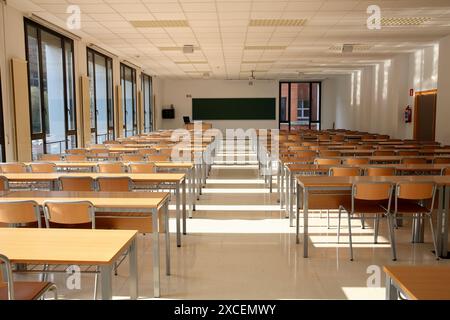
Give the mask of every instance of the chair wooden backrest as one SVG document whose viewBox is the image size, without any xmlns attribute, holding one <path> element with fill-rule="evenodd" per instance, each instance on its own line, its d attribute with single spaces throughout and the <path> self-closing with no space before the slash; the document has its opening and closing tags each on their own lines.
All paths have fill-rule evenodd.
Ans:
<svg viewBox="0 0 450 320">
<path fill-rule="evenodd" d="M 132 187 L 131 179 L 127 177 L 99 177 L 98 176 L 97 181 L 98 190 L 102 192 L 126 192 L 131 191 Z"/>
<path fill-rule="evenodd" d="M 170 156 L 164 155 L 148 155 L 147 157 L 147 161 L 154 162 L 166 162 L 170 161 Z"/>
<path fill-rule="evenodd" d="M 129 171 L 129 172 L 134 173 L 154 173 L 155 171 L 155 167 L 153 163 L 145 162 L 134 162 L 136 163 L 131 163 L 128 165 Z"/>
<path fill-rule="evenodd" d="M 146 149 L 139 149 L 138 152 L 140 155 L 145 156 L 157 154 L 157 150 L 155 149 L 148 149 L 144 148 Z"/>
<path fill-rule="evenodd" d="M 9 191 L 9 182 L 4 176 L 0 176 L 0 192 L 3 191 Z"/>
<path fill-rule="evenodd" d="M 395 156 L 395 151 L 389 150 L 376 150 L 371 154 L 374 156 Z"/>
<path fill-rule="evenodd" d="M 60 161 L 61 159 L 61 155 L 59 154 L 41 154 L 39 158 L 40 161 Z"/>
<path fill-rule="evenodd" d="M 352 193 L 354 198 L 358 200 L 378 201 L 383 200 L 387 200 L 391 198 L 393 186 L 391 183 L 379 182 L 372 182 L 370 183 L 357 183 L 353 184 Z"/>
<path fill-rule="evenodd" d="M 88 176 L 84 177 L 64 176 L 60 176 L 58 180 L 59 180 L 59 184 L 61 192 L 62 191 L 80 191 L 78 192 L 87 191 L 94 191 L 95 187 L 94 186 L 94 180 L 92 177 Z"/>
<path fill-rule="evenodd" d="M 417 151 L 402 150 L 397 152 L 397 154 L 400 156 L 419 156 L 419 152 Z"/>
<path fill-rule="evenodd" d="M 339 151 L 325 150 L 320 150 L 319 153 L 320 157 L 338 157 L 340 156 L 340 152 Z"/>
<path fill-rule="evenodd" d="M 106 162 L 102 163 L 98 163 L 97 166 L 97 172 L 102 173 L 121 173 L 125 172 L 125 168 L 123 164 L 120 162 Z"/>
<path fill-rule="evenodd" d="M 346 158 L 344 163 L 347 165 L 364 165 L 369 164 L 370 160 L 367 158 L 353 158 L 349 157 L 351 158 Z"/>
<path fill-rule="evenodd" d="M 73 154 L 85 155 L 87 153 L 86 149 L 81 149 L 82 148 L 78 149 L 70 149 L 66 150 L 66 151 L 67 154 L 71 154 L 75 155 Z"/>
<path fill-rule="evenodd" d="M 80 154 L 66 154 L 64 157 L 64 161 L 72 162 L 83 161 L 87 161 L 87 159 L 86 155 Z"/>
<path fill-rule="evenodd" d="M 31 163 L 30 166 L 31 172 L 36 173 L 51 173 L 56 172 L 56 165 L 53 163 L 46 163 L 43 162 L 39 163 Z"/>
<path fill-rule="evenodd" d="M 337 158 L 333 159 L 334 158 L 316 158 L 315 161 L 316 164 L 319 165 L 340 165 L 341 163 L 341 159 Z"/>
<path fill-rule="evenodd" d="M 345 140 L 345 136 L 343 135 L 332 135 L 331 138 L 332 141 L 343 141 Z"/>
<path fill-rule="evenodd" d="M 432 182 L 401 182 L 397 183 L 396 192 L 396 196 L 398 199 L 413 200 L 426 200 L 434 198 L 436 190 L 436 185 Z"/>
<path fill-rule="evenodd" d="M 2 163 L 1 165 L 0 163 L 1 172 L 6 173 L 25 173 L 27 172 L 27 168 L 25 164 L 23 163 Z"/>
<path fill-rule="evenodd" d="M 39 228 L 41 227 L 41 223 L 39 207 L 35 201 L 27 200 L 16 201 L 0 200 L 0 223 L 9 224 L 22 224 L 33 223 L 37 222 Z"/>
<path fill-rule="evenodd" d="M 401 160 L 402 165 L 403 164 L 426 164 L 427 162 L 428 161 L 424 158 L 405 158 Z"/>
<path fill-rule="evenodd" d="M 359 168 L 355 167 L 332 167 L 334 168 L 330 168 L 330 176 L 357 176 L 361 175 L 361 171 Z"/>
<path fill-rule="evenodd" d="M 166 156 L 171 157 L 172 153 L 172 148 L 168 148 L 166 149 L 160 149 L 159 151 L 159 155 L 163 155 Z"/>
<path fill-rule="evenodd" d="M 73 225 L 86 224 L 90 223 L 93 229 L 95 229 L 95 217 L 94 208 L 91 202 L 87 201 L 44 201 L 44 214 L 46 226 L 48 228 L 50 228 L 52 222 L 59 225 Z"/>
<path fill-rule="evenodd" d="M 120 158 L 121 161 L 126 162 L 139 162 L 144 160 L 144 156 L 142 155 L 136 154 L 132 154 L 134 155 L 122 155 Z"/>
<path fill-rule="evenodd" d="M 443 168 L 442 171 L 442 175 L 450 176 L 450 167 L 445 167 L 447 168 Z"/>
<path fill-rule="evenodd" d="M 396 173 L 396 169 L 393 167 L 370 167 L 366 169 L 366 175 L 369 176 L 394 176 Z"/>
<path fill-rule="evenodd" d="M 450 158 L 446 158 L 448 157 L 444 158 L 435 158 L 433 161 L 434 164 L 450 164 Z"/>
</svg>

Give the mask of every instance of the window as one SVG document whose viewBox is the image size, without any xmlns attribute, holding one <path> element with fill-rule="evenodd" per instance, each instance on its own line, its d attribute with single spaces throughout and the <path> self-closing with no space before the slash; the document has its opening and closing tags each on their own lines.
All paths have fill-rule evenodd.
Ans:
<svg viewBox="0 0 450 320">
<path fill-rule="evenodd" d="M 100 144 L 107 140 L 114 140 L 113 89 L 112 74 L 113 72 L 112 59 L 89 48 L 87 50 L 88 75 L 90 79 L 91 135 L 91 141 L 95 143 Z"/>
<path fill-rule="evenodd" d="M 143 98 L 144 120 L 144 132 L 149 132 L 153 131 L 153 110 L 152 87 L 152 79 L 150 76 L 143 74 L 142 77 L 142 86 Z"/>
<path fill-rule="evenodd" d="M 294 128 L 297 129 L 320 129 L 320 114 L 321 82 L 280 82 L 280 118 L 280 129 L 285 129 L 290 130 Z"/>
<path fill-rule="evenodd" d="M 136 95 L 136 70 L 126 65 L 121 64 L 121 78 L 122 94 L 123 116 L 123 131 L 125 137 L 132 136 L 137 134 L 137 118 Z"/>
<path fill-rule="evenodd" d="M 32 159 L 37 159 L 40 154 L 51 153 L 61 153 L 68 149 L 75 148 L 77 144 L 76 117 L 76 106 L 74 86 L 74 66 L 73 41 L 53 31 L 39 25 L 25 18 L 26 53 L 28 64 L 30 107 L 30 114 L 32 149 Z"/>
<path fill-rule="evenodd" d="M 3 110 L 3 106 L 2 104 L 3 102 L 2 97 L 1 82 L 1 78 L 0 81 L 0 162 L 4 162 L 6 161 L 5 150 L 4 128 Z"/>
</svg>

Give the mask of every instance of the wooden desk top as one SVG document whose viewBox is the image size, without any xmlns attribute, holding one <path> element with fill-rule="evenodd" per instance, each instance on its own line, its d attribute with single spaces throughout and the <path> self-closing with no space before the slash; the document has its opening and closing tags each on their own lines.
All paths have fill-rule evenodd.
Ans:
<svg viewBox="0 0 450 320">
<path fill-rule="evenodd" d="M 351 187 L 353 183 L 376 182 L 386 182 L 390 183 L 409 182 L 433 182 L 439 185 L 450 185 L 450 176 L 377 176 L 336 176 L 297 176 L 297 182 L 303 187 Z"/>
<path fill-rule="evenodd" d="M 96 208 L 105 208 L 154 209 L 159 209 L 169 197 L 169 193 L 161 192 L 99 192 L 95 191 L 89 192 L 46 191 L 13 191 L 0 193 L 0 202 L 3 200 L 13 201 L 28 200 L 34 200 L 40 205 L 49 200 L 64 201 L 90 201 Z"/>
<path fill-rule="evenodd" d="M 5 255 L 14 263 L 45 264 L 71 264 L 94 265 L 106 265 L 110 264 L 119 257 L 122 252 L 127 249 L 131 242 L 137 236 L 137 231 L 131 230 L 106 230 L 78 229 L 14 228 L 0 228 L 0 252 Z"/>
<path fill-rule="evenodd" d="M 409 298 L 416 300 L 450 300 L 450 266 L 383 266 L 384 271 Z"/>
<path fill-rule="evenodd" d="M 85 161 L 76 161 L 72 162 L 68 161 L 42 161 L 48 163 L 52 163 L 56 165 L 56 167 L 73 168 L 91 168 L 95 167 L 100 164 L 105 162 Z M 152 164 L 156 167 L 163 168 L 192 168 L 194 163 L 188 162 L 169 162 L 165 161 L 161 162 L 143 161 L 147 163 Z M 118 161 L 116 162 L 121 163 L 126 166 L 133 162 L 124 162 Z M 25 163 L 25 165 L 33 164 L 30 162 L 29 163 Z M 38 161 L 33 163 L 40 163 Z"/>
<path fill-rule="evenodd" d="M 172 182 L 170 183 L 180 182 L 185 179 L 185 173 L 154 173 L 150 174 L 130 173 L 106 173 L 76 172 L 70 172 L 64 173 L 58 172 L 56 173 L 6 173 L 0 174 L 9 180 L 22 181 L 52 181 L 56 180 L 61 176 L 84 177 L 90 177 L 96 179 L 100 177 L 129 177 L 133 181 L 140 181 L 163 182 Z"/>
<path fill-rule="evenodd" d="M 311 171 L 315 170 L 320 171 L 322 170 L 325 171 L 333 167 L 357 167 L 362 169 L 373 168 L 395 168 L 396 170 L 407 171 L 428 171 L 426 170 L 435 171 L 440 171 L 445 168 L 450 168 L 450 164 L 379 164 L 357 165 L 348 165 L 344 164 L 340 165 L 328 165 L 306 164 L 292 163 L 285 166 L 292 172 L 299 171 Z"/>
</svg>

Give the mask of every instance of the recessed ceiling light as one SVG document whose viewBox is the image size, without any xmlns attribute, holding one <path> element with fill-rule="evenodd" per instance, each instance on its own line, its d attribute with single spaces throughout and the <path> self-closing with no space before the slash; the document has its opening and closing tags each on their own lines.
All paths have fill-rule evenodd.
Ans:
<svg viewBox="0 0 450 320">
<path fill-rule="evenodd" d="M 129 22 L 136 28 L 161 28 L 180 27 L 189 27 L 189 25 L 187 20 L 134 20 Z"/>
<path fill-rule="evenodd" d="M 429 17 L 382 17 L 381 20 L 381 25 L 384 26 L 417 26 L 429 21 L 433 18 Z"/>
<path fill-rule="evenodd" d="M 251 27 L 276 27 L 280 26 L 285 27 L 296 27 L 303 26 L 306 21 L 306 19 L 251 19 L 249 25 Z"/>
</svg>

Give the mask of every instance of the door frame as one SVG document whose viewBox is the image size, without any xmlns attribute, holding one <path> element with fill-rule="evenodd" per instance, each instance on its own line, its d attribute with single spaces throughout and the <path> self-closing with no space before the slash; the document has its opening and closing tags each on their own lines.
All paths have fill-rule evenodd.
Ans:
<svg viewBox="0 0 450 320">
<path fill-rule="evenodd" d="M 417 139 L 418 131 L 418 110 L 420 107 L 419 97 L 425 95 L 435 95 L 436 98 L 435 98 L 433 106 L 433 110 L 434 114 L 432 130 L 433 141 L 435 141 L 436 135 L 436 117 L 437 95 L 437 89 L 433 89 L 431 90 L 419 91 L 415 93 L 414 102 L 414 107 L 413 128 L 413 139 Z"/>
</svg>

